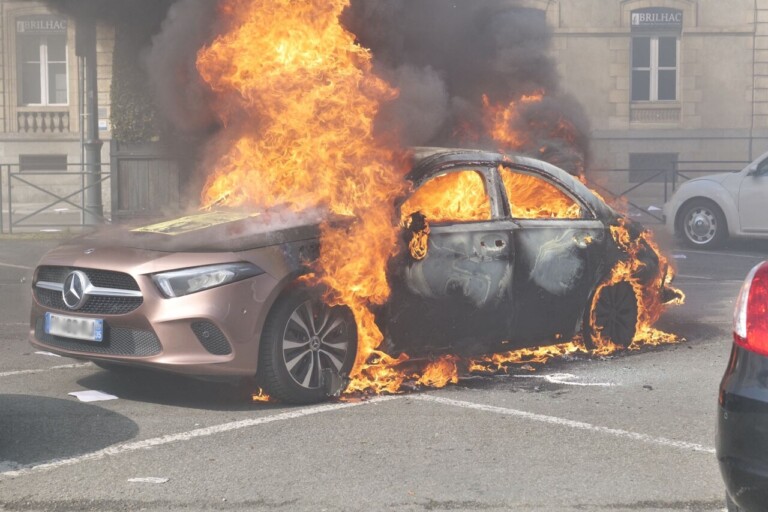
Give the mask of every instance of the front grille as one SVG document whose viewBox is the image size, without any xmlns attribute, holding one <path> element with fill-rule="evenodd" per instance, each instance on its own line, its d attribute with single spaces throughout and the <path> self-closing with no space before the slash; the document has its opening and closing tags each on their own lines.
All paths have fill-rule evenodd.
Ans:
<svg viewBox="0 0 768 512">
<path fill-rule="evenodd" d="M 35 326 L 35 337 L 41 342 L 47 345 L 75 352 L 82 352 L 102 354 L 130 356 L 151 356 L 159 354 L 162 350 L 159 340 L 153 332 L 122 328 L 110 328 L 105 321 L 104 336 L 104 341 L 100 343 L 80 340 L 46 334 L 44 330 L 44 319 L 38 319 Z"/>
<path fill-rule="evenodd" d="M 85 273 L 93 286 L 120 290 L 140 291 L 139 286 L 133 277 L 127 274 L 113 271 L 72 267 L 50 266 L 42 266 L 38 268 L 37 281 L 63 284 L 67 276 L 73 271 L 78 270 Z M 117 297 L 102 295 L 90 295 L 82 307 L 76 311 L 84 313 L 107 315 L 117 315 L 126 314 L 137 309 L 143 302 L 143 297 Z M 51 309 L 72 312 L 64 303 L 61 291 L 44 289 L 34 286 L 35 297 L 40 304 Z"/>
<path fill-rule="evenodd" d="M 92 284 L 97 287 L 118 289 L 125 290 L 139 291 L 140 289 L 136 281 L 131 275 L 124 273 L 112 271 L 74 267 L 48 266 L 39 266 L 37 281 L 44 281 L 62 284 L 69 273 L 73 271 L 81 271 L 85 273 Z"/>
<path fill-rule="evenodd" d="M 227 355 L 232 352 L 230 344 L 224 334 L 213 324 L 207 321 L 198 321 L 192 323 L 191 327 L 200 342 L 209 353 L 216 355 Z"/>
<path fill-rule="evenodd" d="M 125 314 L 135 310 L 143 303 L 142 297 L 121 297 L 99 296 L 89 296 L 84 305 L 76 311 L 84 313 L 108 315 L 116 315 Z M 35 295 L 39 303 L 48 308 L 71 312 L 71 310 L 64 303 L 61 292 L 39 288 L 35 288 Z"/>
</svg>

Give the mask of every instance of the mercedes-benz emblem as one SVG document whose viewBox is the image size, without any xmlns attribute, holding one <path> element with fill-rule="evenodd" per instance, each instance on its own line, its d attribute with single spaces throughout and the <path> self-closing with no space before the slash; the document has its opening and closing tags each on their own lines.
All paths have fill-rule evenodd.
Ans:
<svg viewBox="0 0 768 512">
<path fill-rule="evenodd" d="M 64 302 L 67 307 L 73 310 L 81 308 L 87 299 L 86 290 L 90 283 L 86 274 L 81 271 L 72 271 L 66 278 L 63 285 L 62 296 Z"/>
</svg>

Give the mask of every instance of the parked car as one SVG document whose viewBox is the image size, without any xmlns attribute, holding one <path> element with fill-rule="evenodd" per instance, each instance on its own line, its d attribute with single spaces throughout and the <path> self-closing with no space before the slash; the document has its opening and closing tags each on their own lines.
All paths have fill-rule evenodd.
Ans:
<svg viewBox="0 0 768 512">
<path fill-rule="evenodd" d="M 733 335 L 734 341 L 729 362 L 720 385 L 716 446 L 717 456 L 727 491 L 728 511 L 763 512 L 768 508 L 768 260 L 756 266 L 748 275 L 741 289 L 735 306 Z"/>
<path fill-rule="evenodd" d="M 689 246 L 695 248 L 715 248 L 722 244 L 728 237 L 741 237 L 768 238 L 768 216 L 765 212 L 765 206 L 768 201 L 768 153 L 765 153 L 737 173 L 720 173 L 693 179 L 681 184 L 664 208 L 668 228 L 677 235 Z"/>
<path fill-rule="evenodd" d="M 298 278 L 309 272 L 319 250 L 319 223 L 323 216 L 312 213 L 288 214 L 278 209 L 264 212 L 209 212 L 139 228 L 109 231 L 75 240 L 46 254 L 37 268 L 32 285 L 31 342 L 36 347 L 66 356 L 87 359 L 109 369 L 126 364 L 199 376 L 256 377 L 267 393 L 288 402 L 306 403 L 325 399 L 327 378 L 347 375 L 355 359 L 357 340 L 355 321 L 348 307 L 330 307 L 322 301 L 321 292 Z M 654 249 L 641 238 L 642 228 L 613 210 L 575 178 L 559 168 L 534 159 L 479 151 L 426 149 L 418 152 L 410 178 L 416 191 L 397 203 L 404 222 L 402 251 L 390 261 L 391 300 L 376 313 L 390 352 L 422 354 L 440 351 L 484 352 L 516 346 L 531 346 L 566 339 L 583 330 L 625 347 L 633 341 L 638 317 L 638 296 L 627 280 L 599 288 L 616 263 L 631 257 L 611 233 L 611 227 L 624 226 L 642 264 L 632 278 L 668 300 L 664 287 L 666 271 Z M 427 221 L 432 225 L 425 245 L 414 253 L 412 242 Z M 594 299 L 595 315 L 587 314 Z"/>
</svg>

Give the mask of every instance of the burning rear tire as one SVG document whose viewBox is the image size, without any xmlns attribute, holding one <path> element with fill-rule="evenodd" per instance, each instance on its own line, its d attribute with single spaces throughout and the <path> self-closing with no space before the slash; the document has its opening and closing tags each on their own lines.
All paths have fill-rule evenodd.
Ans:
<svg viewBox="0 0 768 512">
<path fill-rule="evenodd" d="M 596 340 L 598 333 L 601 339 L 611 342 L 623 348 L 630 347 L 636 333 L 639 310 L 638 303 L 634 288 L 629 282 L 624 281 L 603 287 L 596 293 L 600 294 L 591 302 L 594 308 L 594 322 L 590 313 L 586 312 L 584 335 L 585 344 L 591 349 L 599 348 L 599 344 Z"/>
<path fill-rule="evenodd" d="M 332 374 L 335 381 L 339 382 L 338 376 L 346 377 L 351 370 L 355 359 L 357 343 L 357 332 L 354 318 L 349 308 L 342 306 L 330 307 L 323 302 L 319 292 L 302 287 L 298 287 L 289 290 L 278 299 L 269 314 L 262 334 L 257 378 L 261 386 L 267 394 L 284 402 L 299 404 L 315 403 L 327 399 L 330 389 L 327 380 Z"/>
</svg>

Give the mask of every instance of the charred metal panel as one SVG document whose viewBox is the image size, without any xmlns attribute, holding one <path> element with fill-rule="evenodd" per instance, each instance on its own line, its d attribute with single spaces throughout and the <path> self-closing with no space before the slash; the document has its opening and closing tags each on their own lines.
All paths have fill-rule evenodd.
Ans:
<svg viewBox="0 0 768 512">
<path fill-rule="evenodd" d="M 515 313 L 513 318 L 511 339 L 518 342 L 551 341 L 570 338 L 576 330 L 602 267 L 608 234 L 602 222 L 565 220 L 561 221 L 523 221 L 514 235 L 514 242 L 517 249 L 515 276 Z"/>
<path fill-rule="evenodd" d="M 458 349 L 469 343 L 475 344 L 499 339 L 512 310 L 512 285 L 515 253 L 509 229 L 504 229 L 506 223 L 490 222 L 432 227 L 427 256 L 418 262 L 405 252 L 398 258 L 400 269 L 393 272 L 393 295 L 390 306 L 387 330 L 395 346 L 441 348 L 452 346 Z"/>
</svg>

